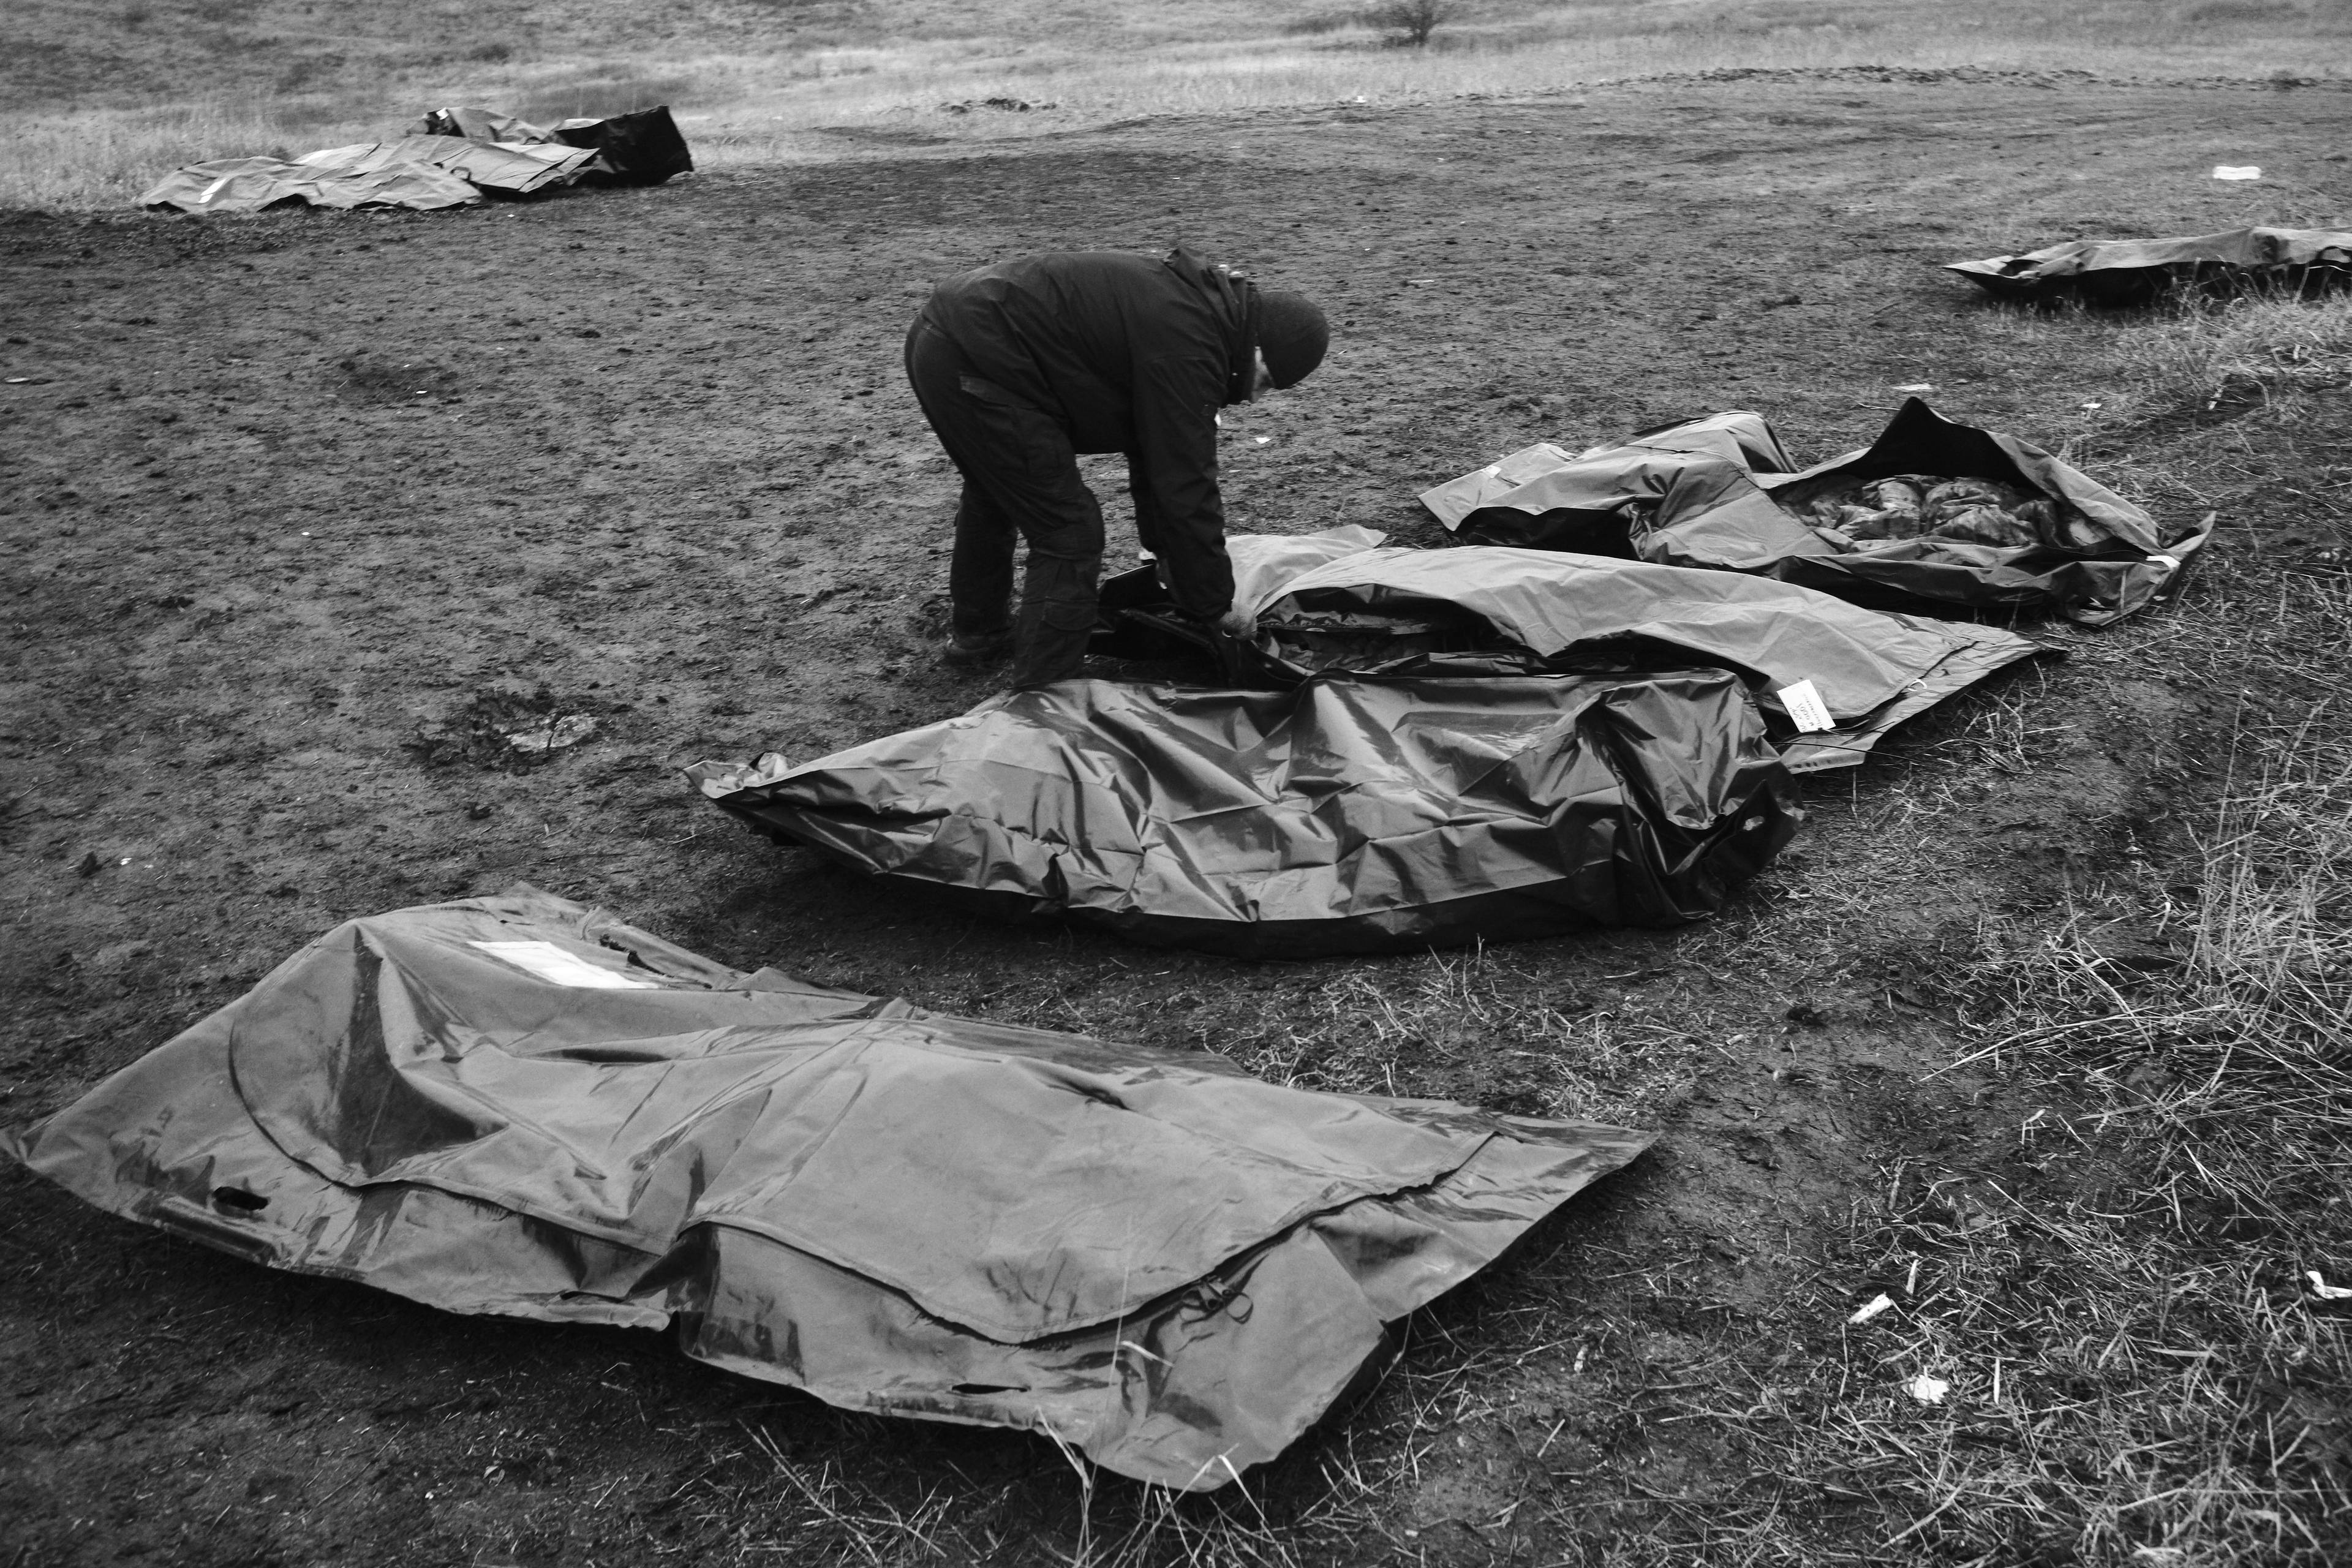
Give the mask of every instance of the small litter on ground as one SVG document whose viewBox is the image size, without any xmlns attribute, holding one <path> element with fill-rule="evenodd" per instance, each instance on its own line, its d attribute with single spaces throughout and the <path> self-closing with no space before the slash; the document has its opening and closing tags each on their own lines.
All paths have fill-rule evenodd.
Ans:
<svg viewBox="0 0 2352 1568">
<path fill-rule="evenodd" d="M 543 685 L 527 695 L 497 689 L 482 690 L 439 724 L 421 725 L 403 745 L 412 757 L 430 768 L 461 763 L 495 770 L 519 773 L 541 764 L 598 734 L 600 719 L 577 700 L 560 699 Z"/>
<path fill-rule="evenodd" d="M 1907 1380 L 1903 1386 L 1906 1393 L 1915 1401 L 1925 1404 L 1943 1404 L 1951 1387 L 1949 1381 L 1924 1373 L 1919 1373 Z"/>
<path fill-rule="evenodd" d="M 500 729 L 509 747 L 526 754 L 545 754 L 574 745 L 593 736 L 597 729 L 595 719 L 577 713 L 513 721 Z"/>
</svg>

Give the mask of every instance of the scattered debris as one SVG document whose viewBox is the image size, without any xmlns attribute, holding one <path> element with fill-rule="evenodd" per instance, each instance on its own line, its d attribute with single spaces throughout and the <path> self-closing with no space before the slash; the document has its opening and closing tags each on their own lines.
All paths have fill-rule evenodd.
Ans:
<svg viewBox="0 0 2352 1568">
<path fill-rule="evenodd" d="M 1920 1403 L 1939 1405 L 1944 1403 L 1951 1385 L 1949 1382 L 1923 1373 L 1913 1376 L 1903 1384 L 1904 1390 L 1910 1397 Z"/>
<path fill-rule="evenodd" d="M 598 733 L 599 720 L 587 702 L 559 699 L 543 684 L 527 696 L 499 689 L 484 689 L 437 727 L 421 726 L 403 748 L 426 766 L 440 766 L 461 762 L 489 769 L 520 773 L 545 763 Z"/>
<path fill-rule="evenodd" d="M 525 754 L 544 754 L 572 746 L 593 736 L 598 728 L 594 719 L 583 714 L 568 714 L 540 720 L 518 721 L 500 729 L 509 747 Z"/>
<path fill-rule="evenodd" d="M 2316 1269 L 2305 1270 L 2305 1275 L 2313 1299 L 2323 1301 L 2352 1300 L 2352 1288 L 2339 1287 L 2328 1284 L 2320 1271 Z"/>
<path fill-rule="evenodd" d="M 1028 112 L 1034 110 L 1050 110 L 1059 106 L 1053 102 L 1033 102 L 1008 97 L 998 96 L 982 100 L 971 100 L 943 103 L 940 107 L 944 112 L 964 115 L 977 110 L 985 110 L 1011 112 Z"/>
<path fill-rule="evenodd" d="M 1044 1431 L 1113 1471 L 1173 1489 L 1212 1490 L 1283 1450 L 1391 1346 L 1388 1326 L 1472 1276 L 1582 1188 L 1639 1155 L 1652 1135 L 1608 1126 L 1497 1115 L 1454 1102 L 1321 1093 L 1260 1081 L 1213 1053 L 1151 1050 L 930 1013 L 905 1003 L 719 965 L 584 907 L 523 889 L 342 922 L 233 1002 L 38 1124 L 0 1137 L 0 1149 L 98 1207 L 268 1266 L 362 1282 L 451 1311 L 659 1329 L 674 1321 L 688 1355 L 855 1410 Z"/>
<path fill-rule="evenodd" d="M 2320 292 L 2352 282 L 2352 231 L 2248 227 L 2197 237 L 2065 243 L 2026 253 L 1949 264 L 1945 268 L 1999 298 L 2037 300 L 2073 299 L 2095 305 L 2141 305 L 2170 291 L 2189 290 L 2216 295 L 2250 290 Z"/>
<path fill-rule="evenodd" d="M 457 374 L 445 366 L 423 362 L 393 362 L 386 358 L 355 353 L 343 356 L 322 373 L 322 379 L 339 401 L 362 406 L 427 405 L 457 400 L 463 389 Z M 418 405 L 417 399 L 430 399 L 430 405 Z"/>
<path fill-rule="evenodd" d="M 1851 1324 L 1859 1325 L 1869 1321 L 1896 1305 L 1892 1298 L 1884 1292 L 1874 1296 L 1853 1312 L 1847 1321 Z"/>
<path fill-rule="evenodd" d="M 2231 182 L 2252 181 L 2261 179 L 2263 172 L 2260 165 L 2215 165 L 2210 175 L 2213 180 Z"/>
</svg>

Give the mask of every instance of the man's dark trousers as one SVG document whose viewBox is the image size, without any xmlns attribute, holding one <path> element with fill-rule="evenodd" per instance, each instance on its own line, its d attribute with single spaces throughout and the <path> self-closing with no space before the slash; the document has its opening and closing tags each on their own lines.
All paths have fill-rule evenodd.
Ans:
<svg viewBox="0 0 2352 1568">
<path fill-rule="evenodd" d="M 953 632 L 961 641 L 980 641 L 1014 632 L 1013 686 L 1034 686 L 1076 675 L 1097 616 L 1097 593 L 1105 541 L 1100 503 L 1080 479 L 1070 436 L 1055 415 L 1024 405 L 973 372 L 954 341 L 919 318 L 906 341 L 907 374 L 923 413 L 963 479 L 950 577 Z M 1017 622 L 1009 614 L 1016 537 L 1027 542 L 1028 557 Z"/>
</svg>

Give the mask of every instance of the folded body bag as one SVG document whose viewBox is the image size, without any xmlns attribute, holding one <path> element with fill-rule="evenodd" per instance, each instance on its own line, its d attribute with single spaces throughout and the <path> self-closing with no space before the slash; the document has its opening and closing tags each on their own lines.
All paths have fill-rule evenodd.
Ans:
<svg viewBox="0 0 2352 1568">
<path fill-rule="evenodd" d="M 1464 543 L 1525 547 L 1633 558 L 1635 535 L 1661 513 L 1677 517 L 1770 503 L 1753 481 L 1758 475 L 1784 473 L 1795 468 L 1766 419 L 1751 411 L 1731 411 L 1639 432 L 1621 443 L 1576 453 L 1544 442 L 1422 494 L 1422 502 Z"/>
<path fill-rule="evenodd" d="M 1709 666 L 1730 669 L 1748 681 L 1784 763 L 1792 773 L 1857 764 L 1888 730 L 2004 667 L 2052 651 L 2003 628 L 1869 610 L 1819 591 L 1766 578 L 1540 549 L 1470 546 L 1444 550 L 1380 548 L 1383 534 L 1346 525 L 1307 536 L 1231 535 L 1236 600 L 1257 617 L 1255 637 L 1242 644 L 1182 620 L 1149 564 L 1110 580 L 1101 595 L 1109 617 L 1090 647 L 1113 657 L 1163 658 L 1183 650 L 1181 639 L 1217 657 L 1233 685 L 1290 686 L 1320 673 L 1381 676 L 1638 672 Z"/>
<path fill-rule="evenodd" d="M 1705 916 L 1784 846 L 1799 817 L 1763 720 L 1731 673 L 1686 670 L 1646 675 L 1312 679 L 1289 690 L 1227 690 L 1079 679 L 999 696 L 956 718 L 861 745 L 804 765 L 704 763 L 688 772 L 719 807 L 774 838 L 807 844 L 852 867 L 940 891 L 999 916 L 1066 914 L 1139 940 L 1246 955 L 1300 956 L 1543 936 L 1591 925 L 1673 925 Z"/>
<path fill-rule="evenodd" d="M 1639 1154 L 1649 1136 L 1614 1128 L 1495 1115 L 1454 1103 L 1317 1093 L 1261 1083 L 1214 1054 L 1159 1052 L 950 1017 L 762 971 L 735 973 L 581 906 L 524 889 L 350 921 L 313 942 L 246 994 L 0 1147 L 91 1204 L 269 1267 L 363 1282 L 447 1310 L 647 1327 L 675 1323 L 688 1355 L 855 1409 L 1047 1432 L 1123 1475 L 1204 1490 L 1280 1452 L 1382 1351 L 1385 1326 L 1472 1275 L 1571 1194 Z"/>
</svg>

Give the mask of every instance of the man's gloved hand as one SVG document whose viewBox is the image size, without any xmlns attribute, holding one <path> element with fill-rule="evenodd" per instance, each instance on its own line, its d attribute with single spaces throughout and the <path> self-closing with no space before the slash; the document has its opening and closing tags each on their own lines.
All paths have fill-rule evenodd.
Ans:
<svg viewBox="0 0 2352 1568">
<path fill-rule="evenodd" d="M 1237 600 L 1228 610 L 1218 617 L 1214 623 L 1217 631 L 1237 641 L 1247 642 L 1255 638 L 1257 628 L 1255 616 Z"/>
</svg>

